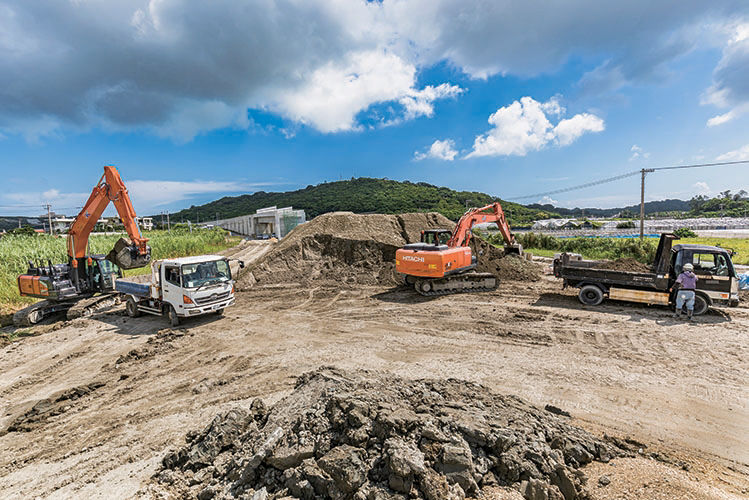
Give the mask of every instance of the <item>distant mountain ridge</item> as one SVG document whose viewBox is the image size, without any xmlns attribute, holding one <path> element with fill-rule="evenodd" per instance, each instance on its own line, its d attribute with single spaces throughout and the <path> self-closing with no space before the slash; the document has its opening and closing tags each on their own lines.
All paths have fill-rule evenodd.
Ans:
<svg viewBox="0 0 749 500">
<path fill-rule="evenodd" d="M 625 207 L 604 209 L 596 208 L 564 208 L 558 207 L 548 204 L 528 204 L 527 207 L 529 208 L 556 212 L 565 217 L 611 217 L 624 212 L 630 212 L 638 216 L 640 212 L 640 205 L 636 204 Z M 688 201 L 676 199 L 665 199 L 667 200 L 645 202 L 645 214 L 650 214 L 666 212 L 686 212 L 690 211 L 692 207 Z"/>
<path fill-rule="evenodd" d="M 291 205 L 296 209 L 304 209 L 309 219 L 330 211 L 351 211 L 357 213 L 395 213 L 436 211 L 455 221 L 465 212 L 467 206 L 482 206 L 500 200 L 510 223 L 517 226 L 530 225 L 535 219 L 562 216 L 555 211 L 532 208 L 519 204 L 501 200 L 495 196 L 480 192 L 458 191 L 425 183 L 371 178 L 355 178 L 348 180 L 327 182 L 288 192 L 261 192 L 224 198 L 202 205 L 179 211 L 171 216 L 171 221 L 209 221 L 254 213 L 258 209 L 270 206 L 286 207 Z"/>
<path fill-rule="evenodd" d="M 486 193 L 467 191 L 458 191 L 426 183 L 362 177 L 313 185 L 298 190 L 283 192 L 259 192 L 237 196 L 225 197 L 203 205 L 193 206 L 171 215 L 171 221 L 208 222 L 217 218 L 221 219 L 254 213 L 257 209 L 273 206 L 283 207 L 292 206 L 297 209 L 304 209 L 309 219 L 330 211 L 351 211 L 357 213 L 392 213 L 436 211 L 456 221 L 465 211 L 466 206 L 480 206 L 499 200 L 502 204 L 511 225 L 518 227 L 528 226 L 535 220 L 549 218 L 609 217 L 629 211 L 631 216 L 639 216 L 639 205 L 608 209 L 594 208 L 564 208 L 546 204 L 534 204 L 524 205 L 504 200 Z M 646 214 L 665 212 L 686 212 L 690 210 L 689 202 L 676 199 L 646 202 L 645 207 Z"/>
</svg>

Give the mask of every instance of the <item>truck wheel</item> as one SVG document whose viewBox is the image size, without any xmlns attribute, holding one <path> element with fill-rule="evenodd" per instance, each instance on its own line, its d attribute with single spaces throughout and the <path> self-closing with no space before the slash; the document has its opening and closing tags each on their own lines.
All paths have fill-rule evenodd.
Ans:
<svg viewBox="0 0 749 500">
<path fill-rule="evenodd" d="M 140 312 L 135 301 L 131 296 L 126 301 L 126 312 L 128 316 L 134 318 L 140 316 Z"/>
<path fill-rule="evenodd" d="M 604 297 L 601 288 L 595 285 L 584 285 L 580 290 L 578 295 L 580 302 L 584 304 L 593 306 L 598 305 L 602 302 Z"/>
<path fill-rule="evenodd" d="M 172 305 L 169 305 L 169 307 L 167 313 L 168 318 L 172 327 L 175 327 L 179 325 L 179 321 L 180 321 L 175 309 Z"/>
<path fill-rule="evenodd" d="M 223 308 L 215 311 L 215 314 L 218 316 L 222 316 L 224 312 L 224 310 Z"/>
<path fill-rule="evenodd" d="M 699 316 L 704 314 L 709 310 L 709 305 L 707 301 L 702 295 L 696 294 L 695 297 L 695 302 L 694 306 L 693 315 Z"/>
</svg>

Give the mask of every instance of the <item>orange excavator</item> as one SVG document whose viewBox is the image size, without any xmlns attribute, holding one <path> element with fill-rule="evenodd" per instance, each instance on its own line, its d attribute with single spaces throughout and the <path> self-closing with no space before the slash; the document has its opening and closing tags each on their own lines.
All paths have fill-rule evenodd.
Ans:
<svg viewBox="0 0 749 500">
<path fill-rule="evenodd" d="M 50 314 L 67 310 L 69 318 L 87 314 L 88 310 L 104 302 L 112 300 L 115 277 L 122 277 L 121 269 L 131 269 L 149 265 L 151 258 L 151 250 L 137 225 L 136 214 L 123 181 L 114 166 L 105 166 L 103 175 L 93 190 L 85 205 L 75 219 L 68 232 L 67 239 L 68 264 L 57 264 L 29 261 L 28 271 L 17 278 L 19 293 L 23 296 L 45 299 L 17 312 L 13 319 L 16 326 L 27 326 L 37 323 Z M 110 201 L 114 204 L 131 241 L 121 237 L 108 255 L 88 253 L 89 237 Z"/>
<path fill-rule="evenodd" d="M 422 295 L 444 295 L 453 293 L 489 291 L 495 289 L 498 285 L 497 277 L 492 274 L 475 272 L 477 265 L 477 257 L 473 255 L 470 246 L 474 224 L 495 222 L 505 241 L 505 254 L 522 254 L 522 248 L 512 233 L 500 203 L 496 202 L 486 206 L 469 210 L 461 218 L 452 232 L 444 229 L 421 231 L 421 243 L 408 244 L 396 251 L 396 271 L 405 275 L 405 282 Z"/>
</svg>

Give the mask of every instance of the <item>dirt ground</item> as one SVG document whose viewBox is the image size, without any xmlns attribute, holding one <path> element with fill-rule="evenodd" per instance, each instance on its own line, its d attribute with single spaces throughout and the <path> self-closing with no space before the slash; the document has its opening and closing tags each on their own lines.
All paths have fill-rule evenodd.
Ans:
<svg viewBox="0 0 749 500">
<path fill-rule="evenodd" d="M 343 369 L 382 370 L 404 378 L 456 378 L 481 383 L 500 394 L 514 394 L 539 407 L 550 404 L 570 412 L 573 423 L 601 436 L 606 434 L 642 443 L 640 457 L 617 459 L 608 464 L 595 463 L 586 467 L 594 498 L 745 498 L 749 491 L 749 308 L 716 311 L 689 324 L 671 319 L 668 309 L 610 302 L 587 308 L 549 276 L 536 283 L 503 282 L 495 292 L 427 298 L 401 287 L 343 286 L 328 282 L 306 290 L 292 284 L 256 286 L 237 294 L 237 304 L 221 317 L 195 318 L 172 330 L 160 317 L 127 318 L 119 308 L 87 318 L 36 327 L 38 334 L 0 348 L 0 490 L 5 498 L 134 497 L 157 469 L 164 454 L 183 445 L 186 432 L 203 428 L 217 413 L 261 397 L 270 405 L 290 393 L 298 375 L 325 365 Z M 236 253 L 237 257 L 267 250 L 251 247 Z M 596 483 L 602 475 L 610 481 L 606 486 Z"/>
</svg>

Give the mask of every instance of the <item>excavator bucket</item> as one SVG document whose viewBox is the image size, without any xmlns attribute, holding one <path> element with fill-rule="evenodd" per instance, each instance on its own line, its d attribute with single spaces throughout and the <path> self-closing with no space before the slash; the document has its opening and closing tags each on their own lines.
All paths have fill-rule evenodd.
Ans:
<svg viewBox="0 0 749 500">
<path fill-rule="evenodd" d="M 116 243 L 112 251 L 107 255 L 107 259 L 122 269 L 132 269 L 147 266 L 151 261 L 151 249 L 148 245 L 146 254 L 140 254 L 136 245 L 129 240 L 121 237 Z"/>
<path fill-rule="evenodd" d="M 522 256 L 523 255 L 523 251 L 522 247 L 520 243 L 513 243 L 515 244 L 505 246 L 504 249 L 506 255 L 518 255 Z"/>
</svg>

